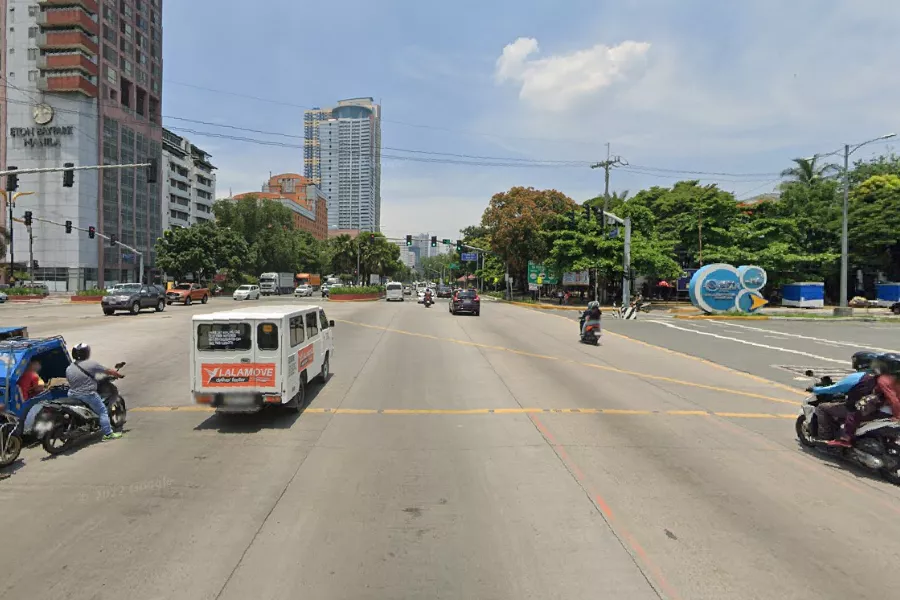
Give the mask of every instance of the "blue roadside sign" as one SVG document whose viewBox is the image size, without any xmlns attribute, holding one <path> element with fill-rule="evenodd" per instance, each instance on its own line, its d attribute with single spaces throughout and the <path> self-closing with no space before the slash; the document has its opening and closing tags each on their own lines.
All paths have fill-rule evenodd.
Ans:
<svg viewBox="0 0 900 600">
<path fill-rule="evenodd" d="M 461 253 L 460 257 L 462 261 L 471 261 L 473 262 L 478 260 L 478 254 L 476 253 Z"/>
</svg>

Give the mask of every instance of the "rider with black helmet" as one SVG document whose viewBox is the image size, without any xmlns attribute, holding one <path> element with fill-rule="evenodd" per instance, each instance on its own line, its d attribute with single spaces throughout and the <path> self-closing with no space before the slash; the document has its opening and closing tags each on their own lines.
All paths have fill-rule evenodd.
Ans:
<svg viewBox="0 0 900 600">
<path fill-rule="evenodd" d="M 109 369 L 90 359 L 90 346 L 81 342 L 73 348 L 71 353 L 74 362 L 67 367 L 66 376 L 69 387 L 68 395 L 86 404 L 99 418 L 103 441 L 117 439 L 123 434 L 113 431 L 105 404 L 99 394 L 97 376 L 104 375 L 119 377 L 118 371 Z"/>
<path fill-rule="evenodd" d="M 828 396 L 842 394 L 847 396 L 847 400 L 835 402 L 822 402 L 816 408 L 817 421 L 818 425 L 817 438 L 824 440 L 831 440 L 834 436 L 834 423 L 846 418 L 849 412 L 853 410 L 856 402 L 864 395 L 870 393 L 874 389 L 875 379 L 869 372 L 872 361 L 879 356 L 876 352 L 865 350 L 853 354 L 851 362 L 855 372 L 845 377 L 835 384 L 828 386 L 817 386 L 806 389 L 818 396 Z"/>
</svg>

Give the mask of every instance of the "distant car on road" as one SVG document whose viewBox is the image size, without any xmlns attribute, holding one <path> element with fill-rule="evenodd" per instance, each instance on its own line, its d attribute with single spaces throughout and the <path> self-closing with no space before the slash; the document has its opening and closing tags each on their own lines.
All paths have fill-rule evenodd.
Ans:
<svg viewBox="0 0 900 600">
<path fill-rule="evenodd" d="M 451 300 L 449 309 L 452 314 L 470 313 L 480 317 L 480 299 L 475 289 L 468 289 L 466 290 L 459 290 Z"/>
<path fill-rule="evenodd" d="M 402 302 L 404 301 L 404 298 L 402 290 L 402 284 L 398 282 L 388 282 L 385 287 L 385 295 L 386 301 L 398 300 Z"/>
<path fill-rule="evenodd" d="M 233 300 L 245 300 L 260 299 L 260 290 L 258 285 L 242 285 L 233 292 Z"/>
<path fill-rule="evenodd" d="M 166 304 L 181 303 L 185 305 L 190 305 L 195 301 L 199 300 L 203 304 L 207 303 L 210 293 L 207 288 L 195 283 L 185 283 L 177 285 L 166 293 Z"/>
<path fill-rule="evenodd" d="M 167 305 L 164 290 L 159 286 L 134 283 L 116 286 L 114 293 L 104 296 L 101 301 L 101 306 L 104 314 L 108 316 L 118 311 L 127 311 L 133 314 L 137 314 L 144 309 L 153 309 L 157 312 L 162 312 Z"/>
<path fill-rule="evenodd" d="M 453 294 L 451 288 L 448 286 L 439 286 L 437 292 L 437 298 L 452 298 Z"/>
<path fill-rule="evenodd" d="M 1 291 L 0 292 L 0 303 L 5 303 L 8 299 L 8 298 L 7 294 Z"/>
<path fill-rule="evenodd" d="M 403 295 L 406 296 L 411 296 L 412 294 L 412 290 L 411 286 L 407 285 L 403 287 Z"/>
<path fill-rule="evenodd" d="M 311 297 L 313 293 L 313 288 L 308 284 L 300 284 L 295 288 L 294 292 L 294 296 L 301 297 Z"/>
</svg>

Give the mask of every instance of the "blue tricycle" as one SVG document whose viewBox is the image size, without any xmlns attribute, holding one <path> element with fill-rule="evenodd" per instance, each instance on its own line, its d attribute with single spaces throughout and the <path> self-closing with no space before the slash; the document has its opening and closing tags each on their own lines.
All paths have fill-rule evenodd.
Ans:
<svg viewBox="0 0 900 600">
<path fill-rule="evenodd" d="M 27 338 L 27 329 L 23 327 L 0 329 L 0 426 L 10 429 L 10 423 L 17 423 L 15 434 L 24 437 L 32 436 L 34 420 L 43 402 L 67 397 L 68 389 L 66 385 L 54 385 L 64 379 L 66 369 L 72 362 L 64 340 L 61 336 L 42 338 Z M 38 374 L 45 383 L 45 390 L 31 398 L 25 399 L 18 384 L 33 360 L 38 360 L 41 366 Z M 10 436 L 3 435 L 0 444 Z"/>
</svg>

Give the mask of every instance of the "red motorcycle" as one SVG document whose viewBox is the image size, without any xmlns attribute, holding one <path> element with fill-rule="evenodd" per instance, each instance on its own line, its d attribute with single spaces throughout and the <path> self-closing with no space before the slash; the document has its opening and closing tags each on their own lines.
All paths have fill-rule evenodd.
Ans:
<svg viewBox="0 0 900 600">
<path fill-rule="evenodd" d="M 433 300 L 432 295 L 431 293 L 426 293 L 423 299 L 423 303 L 426 308 L 428 308 L 433 304 Z"/>
</svg>

